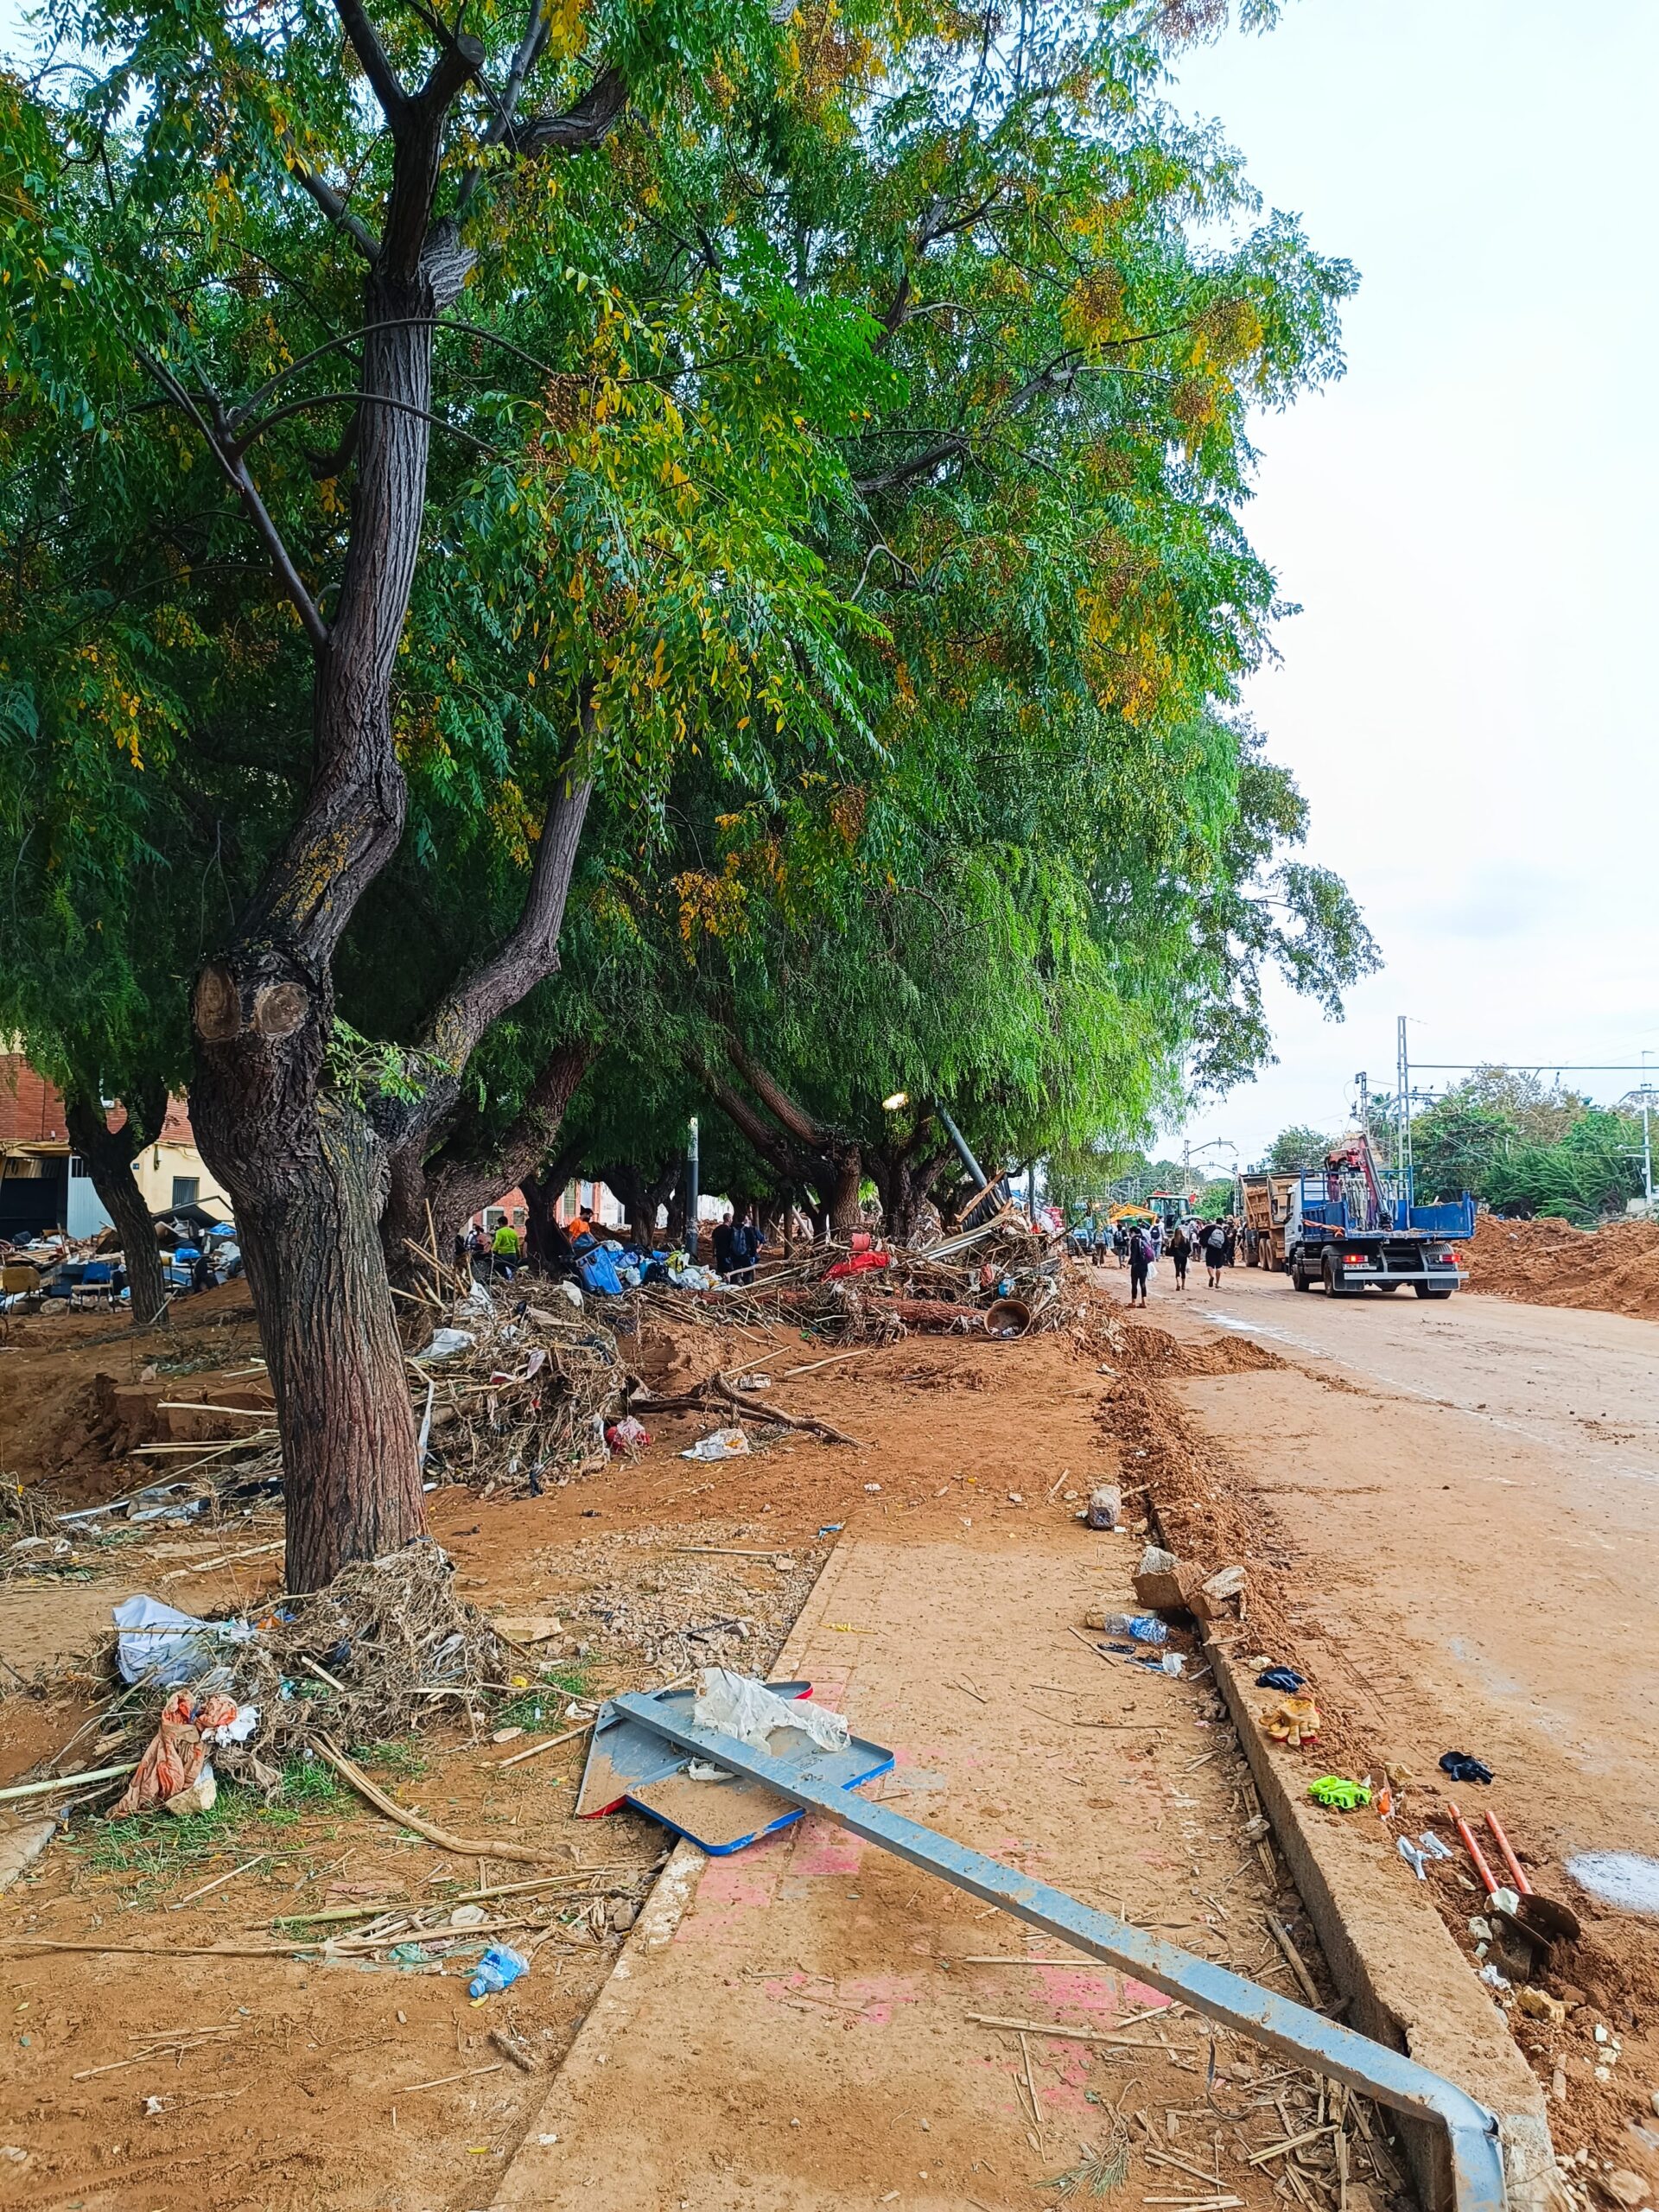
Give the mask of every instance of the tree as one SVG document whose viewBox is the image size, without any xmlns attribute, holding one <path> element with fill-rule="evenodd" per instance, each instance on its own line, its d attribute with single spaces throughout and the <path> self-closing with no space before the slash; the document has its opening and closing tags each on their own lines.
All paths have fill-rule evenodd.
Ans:
<svg viewBox="0 0 1659 2212">
<path fill-rule="evenodd" d="M 861 318 L 834 300 L 804 310 L 761 255 L 738 280 L 677 289 L 682 248 L 631 254 L 646 301 L 668 281 L 669 310 L 643 309 L 578 264 L 613 247 L 641 194 L 667 219 L 721 191 L 763 118 L 805 96 L 791 41 L 761 7 L 613 10 L 590 22 L 486 13 L 480 37 L 412 10 L 375 22 L 359 0 L 273 21 L 231 0 L 189 13 L 94 7 L 69 33 L 97 67 L 65 92 L 50 72 L 4 94 L 7 263 L 0 353 L 19 399 L 10 731 L 22 747 L 49 731 L 37 782 L 64 767 L 74 679 L 137 774 L 232 769 L 253 802 L 240 822 L 231 918 L 193 988 L 193 1112 L 204 1152 L 233 1199 L 273 1383 L 288 1478 L 289 1584 L 305 1588 L 423 1525 L 414 1435 L 378 1240 L 378 1196 L 444 1144 L 480 1038 L 552 970 L 571 874 L 595 780 L 645 798 L 677 748 L 699 743 L 765 772 L 758 733 L 796 721 L 823 747 L 857 716 L 834 631 L 846 623 L 800 534 L 858 393 Z M 492 931 L 435 991 L 412 1039 L 371 1067 L 337 1027 L 336 955 L 405 829 L 411 763 L 448 797 L 490 882 Z M 549 167 L 605 168 L 601 223 L 567 217 Z M 112 925 L 133 920 L 118 874 L 85 874 Z M 717 358 L 691 412 L 676 404 L 706 350 Z"/>
<path fill-rule="evenodd" d="M 1269 1173 L 1292 1174 L 1310 1174 L 1322 1172 L 1332 1139 L 1309 1127 L 1293 1124 L 1277 1135 L 1268 1152 L 1263 1165 Z"/>
<path fill-rule="evenodd" d="M 1521 1215 L 1554 1215 L 1591 1227 L 1599 1219 L 1624 1212 L 1627 1202 L 1642 1190 L 1639 1124 L 1615 1113 L 1592 1109 L 1580 1116 L 1555 1144 L 1520 1144 L 1492 1162 L 1486 1177 L 1486 1192 L 1494 1207 Z"/>
<path fill-rule="evenodd" d="M 1465 1193 L 1486 1195 L 1493 1168 L 1518 1140 L 1517 1124 L 1509 1112 L 1482 1106 L 1458 1088 L 1411 1120 L 1411 1136 L 1414 1191 L 1422 1200 L 1454 1199 Z"/>
<path fill-rule="evenodd" d="M 193 1109 L 206 1154 L 233 1198 L 278 1406 L 296 1588 L 419 1529 L 419 1477 L 384 1252 L 563 1135 L 575 1080 L 645 1020 L 745 1106 L 753 1155 L 844 1220 L 868 1160 L 900 1215 L 949 1164 L 931 1109 L 943 1098 L 1013 1158 L 1144 1121 L 1199 1020 L 1277 940 L 1216 919 L 1258 866 L 1239 823 L 1286 815 L 1230 717 L 1277 603 L 1237 520 L 1252 465 L 1246 416 L 1337 372 L 1336 315 L 1352 275 L 1254 204 L 1231 151 L 1173 121 L 1157 97 L 1167 45 L 1216 15 L 1135 0 L 926 22 L 885 8 L 778 19 L 758 0 L 505 14 L 481 0 L 471 29 L 382 0 L 275 16 L 245 0 L 56 4 L 79 68 L 4 86 L 0 118 L 0 337 L 8 540 L 0 781 L 22 861 L 54 869 L 86 931 L 130 947 L 147 880 L 164 886 L 156 946 L 190 991 Z M 1338 899 L 1306 895 L 1302 927 L 1338 982 L 1356 940 Z M 639 947 L 643 987 L 626 1007 L 609 957 L 564 991 L 588 937 Z M 108 827 L 84 797 L 87 759 L 111 794 Z M 883 1118 L 893 1086 L 918 1100 L 913 1127 Z"/>
</svg>

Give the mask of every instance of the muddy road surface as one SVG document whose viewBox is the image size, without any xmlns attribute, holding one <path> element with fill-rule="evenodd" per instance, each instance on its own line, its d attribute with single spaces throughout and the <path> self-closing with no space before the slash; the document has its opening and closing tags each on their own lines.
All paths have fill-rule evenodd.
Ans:
<svg viewBox="0 0 1659 2212">
<path fill-rule="evenodd" d="M 1585 1913 L 1586 1941 L 1560 1958 L 1559 1983 L 1623 2038 L 1613 2062 L 1586 2037 L 1554 2040 L 1540 2070 L 1564 2106 L 1557 2140 L 1569 2152 L 1575 2123 L 1616 2140 L 1637 2171 L 1659 2177 L 1659 1912 L 1605 1911 L 1577 1883 L 1586 1853 L 1623 1853 L 1659 1861 L 1659 1324 L 1603 1313 L 1522 1305 L 1462 1291 L 1450 1300 L 1298 1294 L 1286 1277 L 1239 1268 L 1224 1274 L 1223 1289 L 1175 1291 L 1167 1265 L 1154 1281 L 1147 1322 L 1187 1344 L 1243 1338 L 1277 1356 L 1274 1366 L 1170 1379 L 1165 1389 L 1212 1477 L 1255 1502 L 1280 1545 L 1299 1647 L 1370 1754 L 1476 1817 L 1490 1804 L 1532 1861 L 1535 1885 L 1567 1897 Z M 1437 1764 L 1452 1749 L 1472 1753 L 1494 1770 L 1491 1788 L 1448 1785 Z M 1108 1269 L 1099 1277 L 1111 1298 L 1128 1294 Z"/>
</svg>

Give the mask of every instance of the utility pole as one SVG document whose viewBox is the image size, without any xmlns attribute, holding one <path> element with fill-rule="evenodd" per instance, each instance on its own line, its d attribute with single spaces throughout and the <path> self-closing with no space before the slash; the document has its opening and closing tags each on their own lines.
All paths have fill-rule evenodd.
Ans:
<svg viewBox="0 0 1659 2212">
<path fill-rule="evenodd" d="M 699 1126 L 697 1117 L 690 1117 L 686 1164 L 686 1217 L 685 1235 L 687 1249 L 693 1265 L 698 1261 L 698 1226 L 700 1157 Z"/>
<path fill-rule="evenodd" d="M 1401 1205 L 1408 1209 L 1412 1201 L 1411 1181 L 1412 1168 L 1410 1128 L 1410 1084 L 1407 1018 L 1402 1014 L 1397 1020 L 1398 1151 L 1397 1155 Z"/>
<path fill-rule="evenodd" d="M 1355 1079 L 1358 1092 L 1358 1113 L 1360 1128 L 1369 1136 L 1370 1133 L 1369 1106 L 1369 1084 L 1367 1073 L 1362 1070 L 1357 1073 Z"/>
<path fill-rule="evenodd" d="M 1648 1214 L 1651 1216 L 1653 1202 L 1652 1164 L 1650 1131 L 1650 1109 L 1651 1092 L 1647 1076 L 1645 1065 L 1649 1048 L 1643 1048 L 1642 1054 L 1643 1067 L 1643 1103 L 1644 1182 L 1644 1198 Z"/>
</svg>

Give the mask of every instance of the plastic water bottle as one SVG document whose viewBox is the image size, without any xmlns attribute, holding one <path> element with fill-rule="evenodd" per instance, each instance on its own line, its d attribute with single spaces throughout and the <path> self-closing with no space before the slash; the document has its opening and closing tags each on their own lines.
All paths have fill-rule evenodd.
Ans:
<svg viewBox="0 0 1659 2212">
<path fill-rule="evenodd" d="M 529 1961 L 510 1947 L 490 1946 L 482 1956 L 469 1985 L 469 1995 L 475 2003 L 506 1989 L 529 1971 Z"/>
<path fill-rule="evenodd" d="M 1166 1624 L 1154 1614 L 1135 1615 L 1119 1613 L 1107 1616 L 1103 1622 L 1104 1631 L 1152 1646 L 1161 1646 L 1166 1642 L 1168 1634 Z"/>
</svg>

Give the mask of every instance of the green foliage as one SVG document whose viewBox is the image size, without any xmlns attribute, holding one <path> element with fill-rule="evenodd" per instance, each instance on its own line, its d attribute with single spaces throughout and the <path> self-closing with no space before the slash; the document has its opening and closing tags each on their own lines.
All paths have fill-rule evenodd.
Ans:
<svg viewBox="0 0 1659 2212">
<path fill-rule="evenodd" d="M 1556 1144 L 1520 1143 L 1490 1163 L 1484 1179 L 1484 1193 L 1495 1209 L 1524 1215 L 1554 1215 L 1589 1227 L 1605 1216 L 1624 1213 L 1627 1200 L 1642 1192 L 1640 1124 L 1611 1112 L 1592 1109 L 1583 1112 Z"/>
<path fill-rule="evenodd" d="M 1031 11 L 987 43 L 977 16 L 918 17 L 876 1 L 779 20 L 759 0 L 554 8 L 521 112 L 555 112 L 613 73 L 628 104 L 602 148 L 538 162 L 486 142 L 524 24 L 497 0 L 468 16 L 486 52 L 441 150 L 440 215 L 459 217 L 473 271 L 437 331 L 427 501 L 392 702 L 409 829 L 343 945 L 327 1078 L 352 1103 L 414 1098 L 428 1072 L 406 1046 L 443 989 L 498 944 L 522 900 L 550 793 L 577 771 L 599 786 L 562 949 L 563 970 L 499 1023 L 471 1071 L 469 1141 L 500 1130 L 562 1038 L 607 1042 L 576 1117 L 595 1151 L 648 1161 L 675 1144 L 735 1039 L 833 1130 L 874 1149 L 918 1135 L 925 1101 L 947 1099 L 987 1158 L 1072 1160 L 1140 1136 L 1185 1088 L 1223 1090 L 1268 1054 L 1261 977 L 1273 965 L 1329 1009 L 1375 953 L 1338 879 L 1298 860 L 1306 807 L 1236 706 L 1283 606 L 1241 525 L 1255 462 L 1249 418 L 1339 373 L 1337 320 L 1354 274 L 1257 201 L 1231 148 L 1175 118 L 1160 95 L 1170 43 L 1225 14 L 1107 1 Z M 44 28 L 86 63 L 0 83 L 0 1019 L 113 1090 L 138 1066 L 184 1074 L 188 979 L 251 899 L 309 779 L 309 647 L 199 428 L 210 394 L 236 419 L 264 508 L 326 616 L 351 542 L 353 402 L 365 308 L 361 257 L 302 182 L 327 178 L 359 223 L 385 220 L 391 141 L 329 10 L 264 10 L 246 0 L 49 0 Z M 433 63 L 429 19 L 383 8 L 378 35 L 410 82 Z M 882 1112 L 895 1090 L 918 1102 L 912 1125 Z M 729 1138 L 731 1178 L 766 1166 Z"/>
<path fill-rule="evenodd" d="M 1210 1221 L 1222 1219 L 1235 1211 L 1235 1185 L 1230 1177 L 1208 1182 L 1201 1189 L 1195 1211 L 1200 1219 Z"/>
<path fill-rule="evenodd" d="M 1269 1172 L 1280 1173 L 1315 1173 L 1322 1171 L 1332 1138 L 1305 1125 L 1293 1125 L 1281 1131 L 1273 1141 L 1262 1165 Z"/>
</svg>

